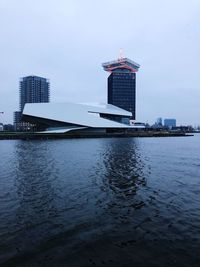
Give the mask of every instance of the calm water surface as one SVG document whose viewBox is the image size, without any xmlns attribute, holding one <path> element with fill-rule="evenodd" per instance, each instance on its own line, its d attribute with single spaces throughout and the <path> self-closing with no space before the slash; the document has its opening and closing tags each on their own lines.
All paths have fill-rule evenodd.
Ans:
<svg viewBox="0 0 200 267">
<path fill-rule="evenodd" d="M 0 141 L 1 158 L 0 163 L 0 265 L 5 266 L 150 266 L 200 266 L 200 134 L 193 137 L 147 138 L 73 139 L 69 140 L 31 141 Z"/>
</svg>

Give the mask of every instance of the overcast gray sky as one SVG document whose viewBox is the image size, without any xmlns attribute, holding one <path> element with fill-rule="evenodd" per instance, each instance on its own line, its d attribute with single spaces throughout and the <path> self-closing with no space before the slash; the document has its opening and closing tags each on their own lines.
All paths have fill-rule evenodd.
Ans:
<svg viewBox="0 0 200 267">
<path fill-rule="evenodd" d="M 159 117 L 168 118 L 176 118 L 178 124 L 200 124 L 200 0 L 194 0 L 103 0 L 0 0 L 0 111 L 6 112 L 0 118 L 5 123 L 13 123 L 13 110 L 18 110 L 19 102 L 19 78 L 28 75 L 36 75 L 45 77 L 50 79 L 51 95 L 51 102 L 106 102 L 108 73 L 104 72 L 101 66 L 103 62 L 115 59 L 119 56 L 119 50 L 123 47 L 124 55 L 140 64 L 141 68 L 137 75 L 137 120 L 152 123 Z"/>
</svg>

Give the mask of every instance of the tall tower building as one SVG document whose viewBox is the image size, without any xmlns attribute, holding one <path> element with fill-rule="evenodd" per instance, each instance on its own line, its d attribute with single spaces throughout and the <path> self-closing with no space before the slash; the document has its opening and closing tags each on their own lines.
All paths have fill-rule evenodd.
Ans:
<svg viewBox="0 0 200 267">
<path fill-rule="evenodd" d="M 20 79 L 20 111 L 22 112 L 24 107 L 26 103 L 42 103 L 49 102 L 49 95 L 50 91 L 49 86 L 49 81 L 45 78 L 40 77 L 36 76 L 28 76 Z"/>
<path fill-rule="evenodd" d="M 136 115 L 136 73 L 139 69 L 140 65 L 131 60 L 127 58 L 122 57 L 117 60 L 104 63 L 102 65 L 105 71 L 107 71 L 111 73 L 109 77 L 108 78 L 108 94 L 107 98 L 108 104 L 112 104 L 126 110 L 131 112 L 132 114 L 132 119 L 135 119 Z"/>
<path fill-rule="evenodd" d="M 25 105 L 27 103 L 42 103 L 49 102 L 50 98 L 50 84 L 48 79 L 42 77 L 34 76 L 28 76 L 20 79 L 19 98 L 19 107 L 20 111 L 15 111 L 14 114 L 14 127 L 16 131 L 26 131 L 31 129 L 31 125 L 29 123 L 23 122 L 21 120 L 22 113 Z"/>
</svg>

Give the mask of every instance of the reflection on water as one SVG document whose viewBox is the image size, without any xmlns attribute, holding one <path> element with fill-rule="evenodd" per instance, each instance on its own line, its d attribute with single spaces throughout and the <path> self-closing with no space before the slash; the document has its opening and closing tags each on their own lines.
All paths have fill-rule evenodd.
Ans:
<svg viewBox="0 0 200 267">
<path fill-rule="evenodd" d="M 138 146 L 137 139 L 124 139 L 123 141 L 118 143 L 112 141 L 109 145 L 109 149 L 105 149 L 105 153 L 103 156 L 103 161 L 105 165 L 106 172 L 104 178 L 105 186 L 110 188 L 112 190 L 119 196 L 125 198 L 136 193 L 137 187 L 141 185 L 146 186 L 146 181 L 144 171 L 143 172 L 144 167 Z"/>
<path fill-rule="evenodd" d="M 145 139 L 129 138 L 57 140 L 45 141 L 0 141 L 0 150 L 4 156 L 0 162 L 0 263 L 5 263 L 5 266 L 55 266 L 59 263 L 63 266 L 79 266 L 121 266 L 126 263 L 129 267 L 133 262 L 139 266 L 145 266 L 146 259 L 153 266 L 170 266 L 171 262 L 177 262 L 177 266 L 199 266 L 200 258 L 197 252 L 200 244 L 199 232 L 200 218 L 199 194 L 200 182 L 199 164 L 200 138 L 195 137 L 192 139 L 178 138 L 150 138 Z M 158 251 L 160 256 L 156 255 Z"/>
<path fill-rule="evenodd" d="M 15 240 L 17 244 L 18 250 L 24 249 L 33 245 L 40 241 L 44 236 L 48 237 L 48 230 L 47 225 L 49 228 L 51 221 L 51 217 L 58 213 L 54 202 L 56 197 L 52 184 L 52 180 L 56 178 L 56 169 L 52 166 L 54 165 L 50 155 L 51 152 L 48 148 L 47 143 L 40 143 L 40 144 L 28 142 L 20 142 L 16 144 L 16 155 L 18 162 L 18 166 L 16 170 L 16 176 L 15 185 L 17 190 L 18 200 L 18 207 L 16 210 L 16 226 L 20 231 L 19 239 Z M 35 233 L 35 228 L 37 228 L 37 234 Z M 34 234 L 34 239 L 30 237 Z"/>
</svg>

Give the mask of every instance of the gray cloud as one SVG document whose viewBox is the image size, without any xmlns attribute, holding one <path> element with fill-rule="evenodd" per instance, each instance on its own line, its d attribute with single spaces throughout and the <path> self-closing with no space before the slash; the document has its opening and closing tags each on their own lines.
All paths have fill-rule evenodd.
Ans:
<svg viewBox="0 0 200 267">
<path fill-rule="evenodd" d="M 0 110 L 5 112 L 3 122 L 12 122 L 12 112 L 18 109 L 18 102 L 19 78 L 28 75 L 39 75 L 49 78 L 51 83 L 51 101 L 94 102 L 106 102 L 107 73 L 102 70 L 100 63 L 117 58 L 121 46 L 126 56 L 141 64 L 141 68 L 137 76 L 137 119 L 141 121 L 147 121 L 151 123 L 159 116 L 177 118 L 178 124 L 200 124 L 199 113 L 200 85 L 199 78 L 200 38 L 199 19 L 200 4 L 198 0 L 185 1 L 179 0 L 169 1 L 151 0 L 123 0 L 98 1 L 90 0 L 40 0 L 0 0 L 0 53 L 1 57 L 0 70 L 1 74 L 0 85 Z"/>
</svg>

